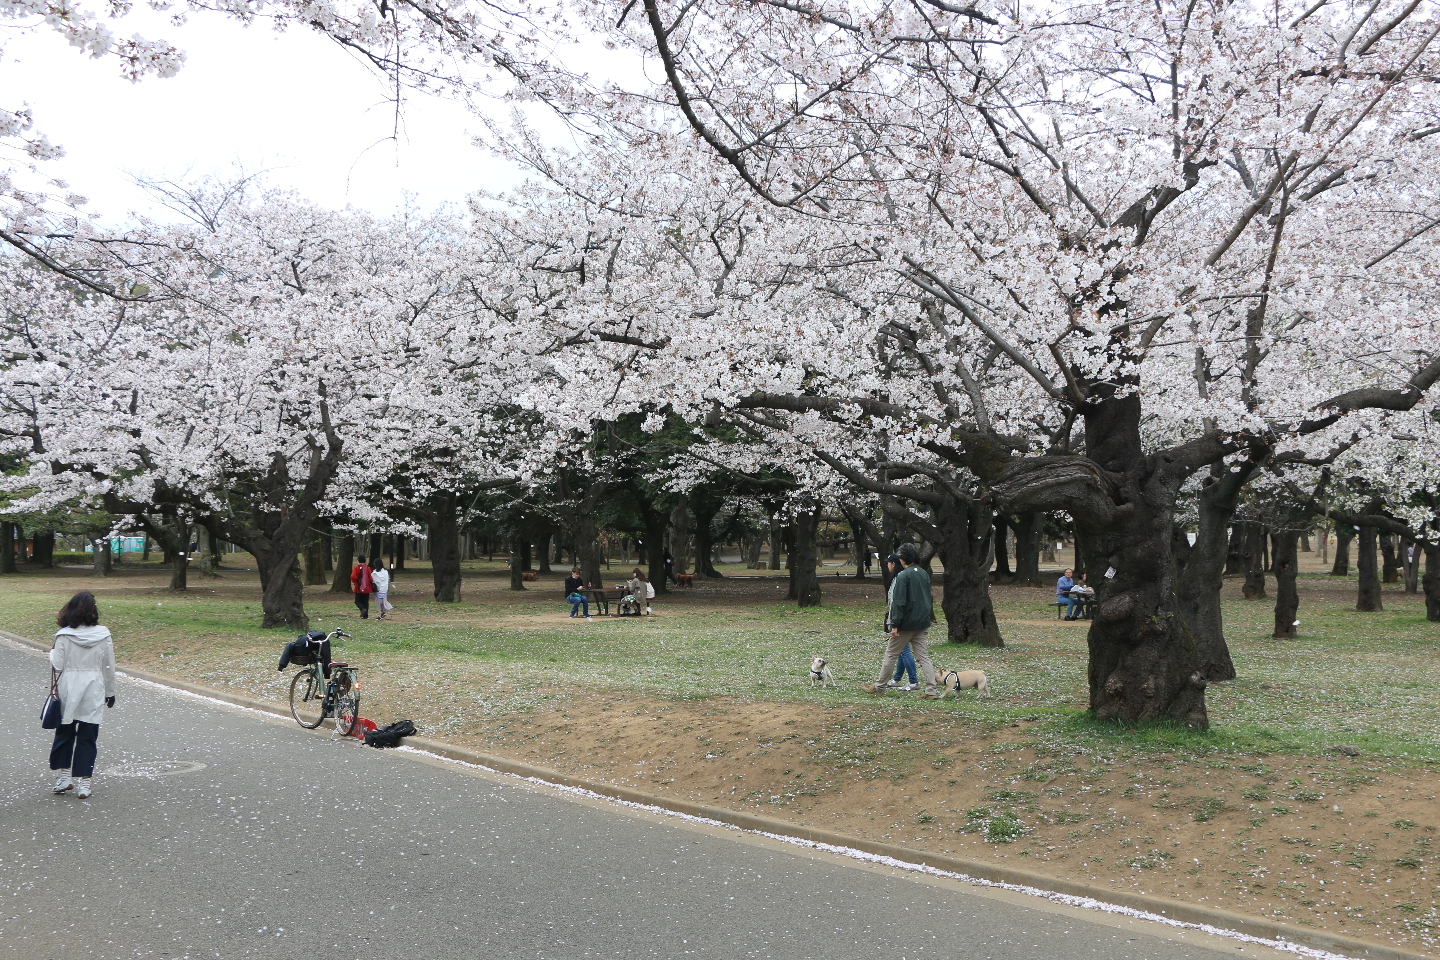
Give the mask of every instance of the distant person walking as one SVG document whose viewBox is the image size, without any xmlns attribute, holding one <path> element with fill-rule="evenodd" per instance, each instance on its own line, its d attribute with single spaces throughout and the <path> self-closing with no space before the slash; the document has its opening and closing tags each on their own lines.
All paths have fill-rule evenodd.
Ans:
<svg viewBox="0 0 1440 960">
<path fill-rule="evenodd" d="M 893 678 L 889 685 L 905 692 L 913 691 L 919 687 L 915 660 L 908 643 L 900 654 Z M 885 562 L 892 583 L 887 594 L 887 606 L 885 620 L 885 633 L 888 639 L 892 628 L 890 608 L 893 603 L 895 582 L 896 575 L 904 568 L 900 558 L 897 554 L 891 554 Z M 901 679 L 908 673 L 908 686 L 900 686 Z"/>
<path fill-rule="evenodd" d="M 861 689 L 869 694 L 884 694 L 902 652 L 908 644 L 924 678 L 925 690 L 921 697 L 928 699 L 939 699 L 933 666 L 928 651 L 928 629 L 932 621 L 933 599 L 929 575 L 919 564 L 919 554 L 915 545 L 906 543 L 896 551 L 903 567 L 892 582 L 889 617 L 891 629 L 878 680 L 873 683 L 862 684 Z"/>
<path fill-rule="evenodd" d="M 390 586 L 391 574 L 385 567 L 383 559 L 378 556 L 371 560 L 369 565 L 371 570 L 373 586 L 379 615 L 377 620 L 385 620 L 389 611 L 394 609 L 393 605 L 388 602 L 388 594 Z"/>
<path fill-rule="evenodd" d="M 57 689 L 62 708 L 62 723 L 56 728 L 50 756 L 50 769 L 59 773 L 53 791 L 59 795 L 73 788 L 79 798 L 89 798 L 92 793 L 92 777 L 97 754 L 97 741 L 103 710 L 115 705 L 115 662 L 112 636 L 108 628 L 99 625 L 99 613 L 93 593 L 84 590 L 74 595 L 57 616 L 58 629 L 49 657 L 51 665 L 58 673 Z"/>
<path fill-rule="evenodd" d="M 360 613 L 360 619 L 369 619 L 370 596 L 374 591 L 374 585 L 372 573 L 364 555 L 359 555 L 350 575 L 355 604 Z"/>
</svg>

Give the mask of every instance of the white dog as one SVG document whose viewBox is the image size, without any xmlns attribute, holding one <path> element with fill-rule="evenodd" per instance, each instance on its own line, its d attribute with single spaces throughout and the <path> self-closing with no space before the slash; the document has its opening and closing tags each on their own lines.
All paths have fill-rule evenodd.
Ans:
<svg viewBox="0 0 1440 960">
<path fill-rule="evenodd" d="M 810 677 L 812 686 L 828 686 L 833 684 L 833 673 L 827 661 L 822 657 L 817 656 L 812 661 L 810 668 Z"/>
<path fill-rule="evenodd" d="M 979 670 L 957 671 L 936 670 L 937 679 L 944 690 L 941 695 L 942 698 L 953 692 L 958 695 L 959 690 L 975 687 L 977 693 L 988 693 L 988 687 L 987 678 L 984 672 Z"/>
</svg>

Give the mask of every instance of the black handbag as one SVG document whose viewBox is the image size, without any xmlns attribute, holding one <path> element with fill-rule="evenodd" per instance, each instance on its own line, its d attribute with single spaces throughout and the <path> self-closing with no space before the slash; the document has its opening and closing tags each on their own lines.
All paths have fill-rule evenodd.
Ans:
<svg viewBox="0 0 1440 960">
<path fill-rule="evenodd" d="M 63 715 L 63 710 L 58 694 L 58 673 L 52 666 L 52 680 L 49 693 L 41 712 L 41 723 L 42 729 L 52 730 L 60 726 Z"/>
</svg>

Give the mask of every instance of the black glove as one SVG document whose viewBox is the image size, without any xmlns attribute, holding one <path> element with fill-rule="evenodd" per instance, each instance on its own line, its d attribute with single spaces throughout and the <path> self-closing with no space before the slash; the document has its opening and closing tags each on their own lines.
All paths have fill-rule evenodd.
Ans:
<svg viewBox="0 0 1440 960">
<path fill-rule="evenodd" d="M 113 708 L 116 700 L 115 696 L 112 695 L 105 698 L 105 706 L 108 708 Z"/>
</svg>

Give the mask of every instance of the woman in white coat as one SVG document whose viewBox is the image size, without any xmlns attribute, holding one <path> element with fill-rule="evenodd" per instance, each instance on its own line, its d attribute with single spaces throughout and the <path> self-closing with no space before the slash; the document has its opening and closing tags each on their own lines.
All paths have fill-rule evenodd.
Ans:
<svg viewBox="0 0 1440 960">
<path fill-rule="evenodd" d="M 108 629 L 99 625 L 99 613 L 93 593 L 82 591 L 74 596 L 61 610 L 57 618 L 58 630 L 49 656 L 52 667 L 58 672 L 58 696 L 62 706 L 62 722 L 56 729 L 50 757 L 50 769 L 59 773 L 53 791 L 59 795 L 75 787 L 77 797 L 88 798 L 92 791 L 91 780 L 96 758 L 99 727 L 104 709 L 113 707 L 115 702 L 115 661 L 112 637 Z"/>
</svg>

